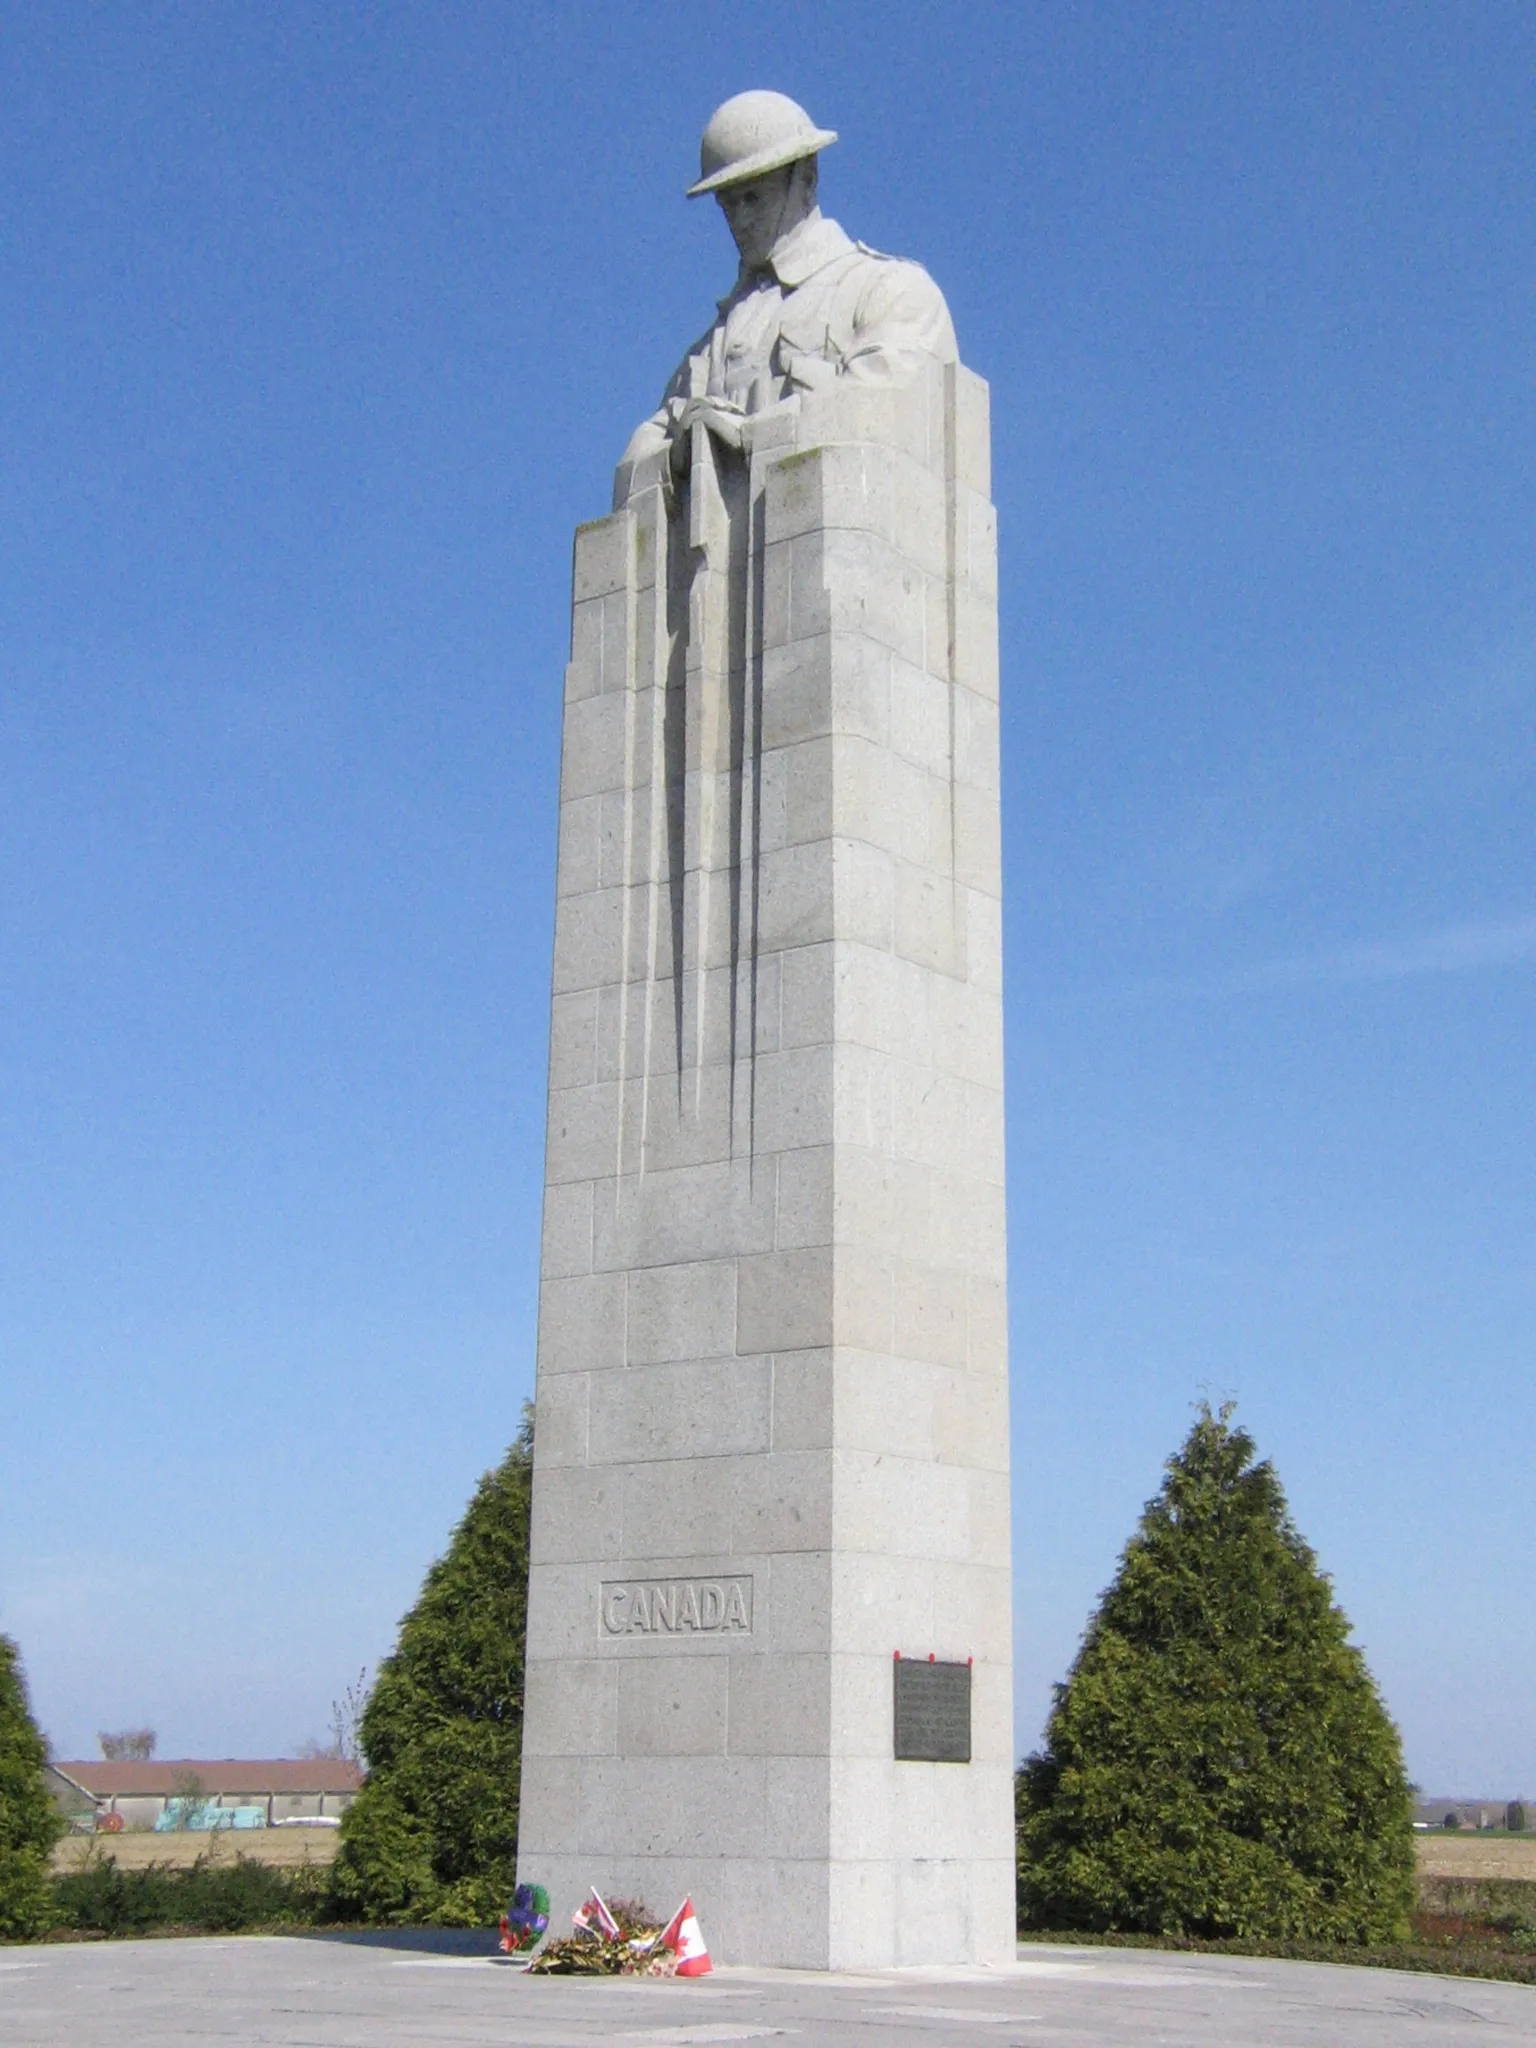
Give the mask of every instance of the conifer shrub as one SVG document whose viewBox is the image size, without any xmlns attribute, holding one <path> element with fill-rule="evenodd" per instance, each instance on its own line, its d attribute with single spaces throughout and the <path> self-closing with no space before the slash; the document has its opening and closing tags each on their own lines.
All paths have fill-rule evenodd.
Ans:
<svg viewBox="0 0 1536 2048">
<path fill-rule="evenodd" d="M 331 1903 L 338 1916 L 378 1923 L 494 1924 L 515 1884 L 532 1475 L 532 1414 L 528 1408 L 518 1438 L 499 1467 L 485 1475 L 401 1627 L 395 1649 L 381 1667 L 359 1724 L 367 1778 L 344 1820 L 331 1878 Z"/>
<path fill-rule="evenodd" d="M 0 1939 L 23 1939 L 41 1932 L 53 1917 L 48 1855 L 66 1826 L 42 1776 L 47 1752 L 32 1717 L 17 1645 L 8 1637 L 0 1635 Z"/>
<path fill-rule="evenodd" d="M 1058 1686 L 1042 1752 L 1027 1759 L 1018 1778 L 1019 1897 L 1025 1926 L 1226 1938 L 1357 1943 L 1391 1941 L 1403 1933 L 1414 1894 L 1411 1797 L 1398 1738 L 1324 1574 L 1291 1521 L 1277 1476 L 1224 1406 L 1218 1415 L 1203 1404 L 1185 1445 L 1173 1458 L 1092 1619 L 1066 1684 Z"/>
</svg>

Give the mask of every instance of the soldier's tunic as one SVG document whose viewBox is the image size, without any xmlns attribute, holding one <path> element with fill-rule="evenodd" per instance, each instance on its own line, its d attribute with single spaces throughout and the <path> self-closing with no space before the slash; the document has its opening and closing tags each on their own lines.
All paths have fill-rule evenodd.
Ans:
<svg viewBox="0 0 1536 2048">
<path fill-rule="evenodd" d="M 633 435 L 615 481 L 615 505 L 656 472 L 659 453 L 669 448 L 688 400 L 703 396 L 749 416 L 834 376 L 874 384 L 906 381 L 925 359 L 957 361 L 956 338 L 943 294 L 920 264 L 880 254 L 849 238 L 837 223 L 815 213 L 783 239 L 764 268 L 741 274 L 708 332 L 690 349 L 667 388 L 661 407 Z"/>
</svg>

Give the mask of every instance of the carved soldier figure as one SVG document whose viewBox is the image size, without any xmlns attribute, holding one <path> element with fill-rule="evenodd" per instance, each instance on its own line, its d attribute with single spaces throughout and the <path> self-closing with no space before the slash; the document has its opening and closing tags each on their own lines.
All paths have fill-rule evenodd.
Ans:
<svg viewBox="0 0 1536 2048">
<path fill-rule="evenodd" d="M 837 140 L 835 131 L 818 129 L 803 108 L 783 94 L 755 89 L 731 98 L 712 114 L 701 140 L 701 174 L 687 196 L 716 195 L 741 257 L 738 277 L 710 329 L 689 350 L 667 388 L 661 406 L 633 435 L 615 478 L 615 507 L 623 505 L 634 491 L 686 468 L 692 427 L 702 422 L 727 448 L 740 449 L 750 440 L 749 420 L 803 391 L 819 389 L 840 378 L 875 384 L 907 381 L 925 358 L 951 363 L 958 358 L 954 331 L 942 293 L 920 264 L 883 255 L 852 239 L 818 208 L 818 152 Z"/>
</svg>

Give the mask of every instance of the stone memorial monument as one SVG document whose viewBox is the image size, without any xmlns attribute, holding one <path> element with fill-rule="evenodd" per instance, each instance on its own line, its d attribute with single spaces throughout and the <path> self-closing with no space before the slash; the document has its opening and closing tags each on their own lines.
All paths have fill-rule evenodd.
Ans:
<svg viewBox="0 0 1536 2048">
<path fill-rule="evenodd" d="M 817 208 L 817 154 L 837 139 L 781 94 L 744 92 L 709 120 L 694 194 L 716 195 L 741 258 L 737 282 L 618 465 L 612 514 L 578 530 L 565 702 L 519 1862 L 565 1917 L 590 1884 L 666 1911 L 689 1891 L 717 1959 L 839 1969 L 1010 1958 L 1014 1905 L 995 534 L 986 385 L 960 364 L 946 302 L 924 270 L 857 244 Z"/>
</svg>

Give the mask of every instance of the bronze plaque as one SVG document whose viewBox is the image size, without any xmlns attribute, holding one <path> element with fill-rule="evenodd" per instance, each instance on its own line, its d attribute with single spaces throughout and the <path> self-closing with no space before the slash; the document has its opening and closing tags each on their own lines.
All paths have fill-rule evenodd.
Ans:
<svg viewBox="0 0 1536 2048">
<path fill-rule="evenodd" d="M 896 1759 L 959 1763 L 971 1762 L 971 1664 L 900 1658 L 894 1661 L 894 1722 Z"/>
</svg>

